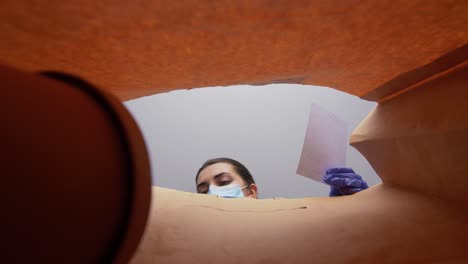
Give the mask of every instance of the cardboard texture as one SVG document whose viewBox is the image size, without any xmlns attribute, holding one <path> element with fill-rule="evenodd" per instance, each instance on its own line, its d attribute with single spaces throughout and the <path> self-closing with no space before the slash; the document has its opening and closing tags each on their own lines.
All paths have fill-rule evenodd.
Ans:
<svg viewBox="0 0 468 264">
<path fill-rule="evenodd" d="M 348 130 L 346 123 L 338 118 L 338 117 L 314 104 L 312 104 L 310 110 L 309 119 L 301 155 L 297 170 L 297 174 L 301 175 L 319 182 L 322 182 L 323 177 L 326 173 L 326 169 L 334 168 L 345 167 L 346 161 L 346 151 L 348 143 Z"/>
<path fill-rule="evenodd" d="M 130 263 L 261 263 L 465 263 L 467 258 L 465 247 L 468 242 L 467 215 L 455 205 L 385 184 L 381 184 L 370 189 L 351 196 L 335 198 L 274 199 L 256 200 L 247 198 L 234 200 L 153 187 L 153 201 L 149 222 L 142 242 L 134 257 Z"/>
<path fill-rule="evenodd" d="M 50 69 L 76 74 L 104 88 L 123 100 L 183 88 L 237 84 L 258 84 L 288 82 L 328 86 L 381 103 L 352 134 L 351 143 L 365 156 L 382 179 L 383 183 L 351 196 L 334 198 L 281 199 L 277 200 L 225 199 L 153 187 L 150 218 L 132 263 L 467 263 L 468 224 L 468 184 L 466 154 L 468 147 L 467 67 L 468 49 L 468 2 L 463 0 L 329 1 L 122 1 L 68 1 L 8 0 L 0 2 L 0 62 L 27 71 Z M 39 167 L 51 156 L 35 154 L 12 146 L 8 137 L 2 137 L 6 146 L 2 177 L 15 186 L 2 193 L 2 213 L 6 208 L 14 213 L 2 216 L 2 249 L 6 249 L 2 261 L 11 252 L 7 246 L 24 249 L 24 257 L 33 252 L 52 255 L 61 253 L 66 260 L 96 258 L 106 252 L 98 247 L 99 239 L 109 238 L 117 227 L 122 227 L 122 215 L 135 216 L 135 210 L 106 214 L 100 209 L 91 217 L 72 217 L 80 210 L 99 207 L 100 203 L 78 203 L 84 196 L 91 197 L 85 173 L 69 168 L 105 168 L 116 171 L 96 176 L 91 194 L 127 192 L 127 197 L 139 194 L 128 190 L 125 183 L 105 181 L 124 174 L 121 146 L 104 135 L 116 135 L 104 122 L 93 122 L 94 127 L 84 130 L 101 144 L 107 142 L 106 153 L 78 156 L 69 146 L 84 147 L 79 141 L 54 137 L 44 132 L 63 123 L 53 122 L 42 131 L 31 130 L 31 122 L 18 122 L 2 131 L 14 136 L 45 135 L 44 140 L 63 152 L 58 169 L 72 171 L 74 182 L 58 176 L 55 181 L 40 181 L 27 171 Z M 31 89 L 6 101 L 4 114 L 16 108 L 18 115 L 53 116 L 62 112 L 36 113 L 33 105 L 43 96 L 48 110 L 63 98 L 49 90 Z M 88 118 L 98 118 L 99 108 L 70 108 L 75 122 L 89 126 Z M 39 216 L 49 210 L 68 220 L 50 229 L 41 229 L 54 215 L 47 214 L 37 218 L 23 215 Z M 134 232 L 127 247 L 116 253 L 128 257 L 140 237 Z M 9 171 L 16 164 L 5 158 L 21 158 L 23 153 L 30 154 L 27 161 Z M 53 239 L 54 247 L 38 243 L 31 234 Z M 33 103 L 22 111 L 15 102 L 24 99 Z M 9 95 L 19 92 L 2 83 L 2 92 Z M 91 239 L 77 227 L 95 229 Z M 72 103 L 84 98 L 77 95 L 69 95 Z M 142 157 L 136 160 L 145 168 L 149 163 Z M 116 205 L 121 205 L 123 194 L 115 196 Z M 31 199 L 44 205 L 32 207 Z M 78 246 L 61 250 L 72 242 Z M 140 220 L 149 212 L 140 210 Z M 58 195 L 53 200 L 43 194 Z M 138 139 L 137 132 L 127 138 Z M 78 164 L 77 160 L 91 158 Z M 36 88 L 35 84 L 23 87 Z"/>
<path fill-rule="evenodd" d="M 226 1 L 188 0 L 184 1 L 114 0 L 84 0 L 72 1 L 50 0 L 45 4 L 40 0 L 2 0 L 0 4 L 0 63 L 31 71 L 44 70 L 59 70 L 75 74 L 109 90 L 123 100 L 135 98 L 176 89 L 239 84 L 295 83 L 328 86 L 359 96 L 366 94 L 400 75 L 426 65 L 468 42 L 468 5 L 466 0 L 442 0 L 314 1 L 306 0 L 284 1 L 254 1 L 246 0 Z M 392 84 L 387 88 L 392 91 L 397 84 Z M 373 98 L 381 97 L 379 92 Z"/>
<path fill-rule="evenodd" d="M 441 75 L 436 78 L 420 83 L 418 87 L 378 105 L 356 129 L 351 137 L 351 144 L 365 156 L 382 179 L 384 183 L 392 184 L 459 203 L 468 201 L 467 191 L 465 187 L 468 183 L 468 177 L 464 174 L 467 169 L 466 150 L 468 146 L 468 89 L 468 63 L 464 62 Z"/>
</svg>

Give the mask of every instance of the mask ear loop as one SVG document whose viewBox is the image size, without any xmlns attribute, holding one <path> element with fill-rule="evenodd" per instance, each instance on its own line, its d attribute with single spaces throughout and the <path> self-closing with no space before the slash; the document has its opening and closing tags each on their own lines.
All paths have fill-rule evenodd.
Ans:
<svg viewBox="0 0 468 264">
<path fill-rule="evenodd" d="M 241 186 L 241 191 L 246 188 L 250 187 L 252 183 L 248 184 L 246 186 L 242 187 Z M 248 193 L 250 194 L 250 189 L 248 189 Z"/>
</svg>

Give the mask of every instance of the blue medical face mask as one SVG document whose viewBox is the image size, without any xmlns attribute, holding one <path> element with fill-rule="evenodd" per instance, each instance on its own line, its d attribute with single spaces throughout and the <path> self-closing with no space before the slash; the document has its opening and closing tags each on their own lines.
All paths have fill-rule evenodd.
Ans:
<svg viewBox="0 0 468 264">
<path fill-rule="evenodd" d="M 243 187 L 242 187 L 238 184 L 233 183 L 235 184 L 231 184 L 219 187 L 211 185 L 209 187 L 208 193 L 206 194 L 212 195 L 216 195 L 220 197 L 229 198 L 240 198 L 245 197 L 242 190 L 247 187 L 249 186 L 247 185 Z"/>
</svg>

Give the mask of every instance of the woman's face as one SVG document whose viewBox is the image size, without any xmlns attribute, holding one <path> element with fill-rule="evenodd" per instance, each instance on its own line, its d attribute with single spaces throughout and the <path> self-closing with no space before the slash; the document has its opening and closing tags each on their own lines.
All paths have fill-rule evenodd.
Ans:
<svg viewBox="0 0 468 264">
<path fill-rule="evenodd" d="M 216 163 L 206 167 L 200 173 L 197 180 L 197 193 L 207 193 L 210 185 L 219 186 L 223 186 L 235 183 L 243 187 L 247 185 L 240 175 L 237 173 L 232 165 L 228 163 L 220 162 L 221 163 Z M 247 197 L 256 198 L 256 188 L 255 184 L 251 184 L 248 188 L 243 189 L 244 196 Z"/>
</svg>

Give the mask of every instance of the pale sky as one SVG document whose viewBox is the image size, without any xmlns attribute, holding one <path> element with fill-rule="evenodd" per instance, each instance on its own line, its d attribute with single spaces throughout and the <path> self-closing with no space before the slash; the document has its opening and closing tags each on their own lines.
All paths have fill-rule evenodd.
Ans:
<svg viewBox="0 0 468 264">
<path fill-rule="evenodd" d="M 352 131 L 376 104 L 330 88 L 306 85 L 282 84 L 274 84 L 265 86 L 252 86 L 244 85 L 224 87 L 213 87 L 188 90 L 179 90 L 168 93 L 153 95 L 125 102 L 125 104 L 137 121 L 143 133 L 150 154 L 152 171 L 153 185 L 195 193 L 195 174 L 205 160 L 218 157 L 229 157 L 238 160 L 249 169 L 258 185 L 260 198 L 284 197 L 289 198 L 320 196 L 328 196 L 328 186 L 296 174 L 308 121 L 310 107 L 313 103 L 332 113 L 347 123 L 349 136 Z M 348 145 L 346 162 L 346 166 L 351 167 L 371 185 L 379 183 L 380 179 L 365 159 L 353 148 Z"/>
</svg>

